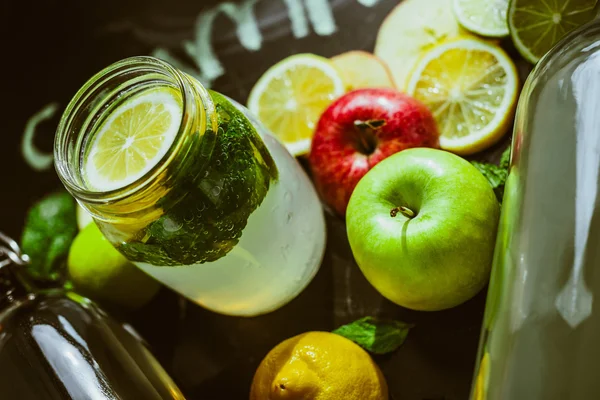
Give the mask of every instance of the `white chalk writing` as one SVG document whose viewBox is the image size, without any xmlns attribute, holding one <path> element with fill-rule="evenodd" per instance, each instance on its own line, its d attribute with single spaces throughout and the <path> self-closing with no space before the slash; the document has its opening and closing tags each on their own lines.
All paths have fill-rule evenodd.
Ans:
<svg viewBox="0 0 600 400">
<path fill-rule="evenodd" d="M 257 51 L 261 49 L 263 40 L 254 9 L 257 2 L 267 0 L 245 0 L 241 3 L 225 2 L 199 14 L 196 20 L 193 40 L 185 41 L 182 45 L 184 50 L 196 64 L 192 66 L 176 57 L 167 49 L 160 47 L 153 50 L 152 55 L 166 61 L 197 78 L 207 87 L 211 87 L 214 81 L 225 74 L 225 69 L 216 54 L 212 46 L 212 33 L 215 21 L 219 15 L 223 14 L 232 20 L 236 26 L 236 35 L 242 46 L 249 51 Z M 308 36 L 310 32 L 310 26 L 317 35 L 326 36 L 333 34 L 337 29 L 333 13 L 332 6 L 328 0 L 281 0 L 286 8 L 293 36 L 297 38 L 302 38 Z M 37 125 L 44 120 L 52 117 L 57 109 L 57 105 L 53 102 L 31 117 L 25 128 L 22 143 L 22 154 L 27 163 L 34 169 L 41 171 L 50 168 L 52 161 L 52 154 L 41 153 L 34 145 L 34 138 Z M 372 7 L 380 0 L 355 0 L 360 4 L 366 7 Z"/>
</svg>

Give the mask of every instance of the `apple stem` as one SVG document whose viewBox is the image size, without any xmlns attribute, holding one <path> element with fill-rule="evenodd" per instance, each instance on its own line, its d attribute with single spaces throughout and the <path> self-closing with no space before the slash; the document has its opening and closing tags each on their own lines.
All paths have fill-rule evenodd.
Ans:
<svg viewBox="0 0 600 400">
<path fill-rule="evenodd" d="M 365 121 L 359 120 L 354 121 L 354 125 L 357 131 L 358 150 L 362 153 L 368 155 L 372 154 L 377 147 L 377 141 L 375 133 L 378 130 L 386 124 L 386 120 L 382 119 L 375 120 L 369 120 Z"/>
<path fill-rule="evenodd" d="M 406 217 L 410 219 L 414 218 L 416 214 L 412 210 L 408 208 L 403 206 L 393 208 L 390 212 L 390 217 L 395 218 L 399 212 L 400 213 L 402 214 Z"/>
</svg>

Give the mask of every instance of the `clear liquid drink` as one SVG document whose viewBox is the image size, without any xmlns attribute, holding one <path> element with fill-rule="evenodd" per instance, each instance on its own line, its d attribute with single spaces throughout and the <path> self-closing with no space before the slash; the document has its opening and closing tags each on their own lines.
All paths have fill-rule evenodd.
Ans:
<svg viewBox="0 0 600 400">
<path fill-rule="evenodd" d="M 220 313 L 248 316 L 272 311 L 294 298 L 313 278 L 321 262 L 325 243 L 325 230 L 322 209 L 311 183 L 299 165 L 283 146 L 237 103 L 215 92 L 205 90 L 195 79 L 154 58 L 140 57 L 120 61 L 96 75 L 74 97 L 64 114 L 57 133 L 55 151 L 57 171 L 66 187 L 91 214 L 107 238 L 129 259 L 149 274 L 196 303 Z"/>
</svg>

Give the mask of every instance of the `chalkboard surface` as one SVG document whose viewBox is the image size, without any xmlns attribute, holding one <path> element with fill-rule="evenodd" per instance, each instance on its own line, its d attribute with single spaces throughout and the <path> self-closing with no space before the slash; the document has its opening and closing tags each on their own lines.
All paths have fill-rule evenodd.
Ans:
<svg viewBox="0 0 600 400">
<path fill-rule="evenodd" d="M 157 54 L 168 58 L 215 89 L 243 103 L 255 81 L 270 65 L 291 54 L 309 52 L 329 56 L 356 49 L 373 50 L 377 30 L 388 13 L 400 1 L 386 0 L 251 0 L 228 3 L 211 0 L 106 0 L 102 1 L 48 0 L 41 2 L 3 0 L 0 10 L 3 49 L 2 66 L 2 139 L 0 147 L 0 230 L 19 238 L 27 208 L 43 195 L 61 187 L 50 158 L 55 127 L 63 108 L 78 88 L 94 73 L 116 60 L 133 55 Z M 182 300 L 166 289 L 148 306 L 128 318 L 147 340 L 161 362 L 190 399 L 246 399 L 254 371 L 262 358 L 275 344 L 288 337 L 310 330 L 329 330 L 363 316 L 376 315 L 395 318 L 416 324 L 403 347 L 392 355 L 376 357 L 388 381 L 392 400 L 464 400 L 469 393 L 485 299 L 485 292 L 456 309 L 433 313 L 418 313 L 398 307 L 383 299 L 366 281 L 353 260 L 347 241 L 343 221 L 328 215 L 328 250 L 319 274 L 306 291 L 290 304 L 267 316 L 245 319 L 217 315 Z M 29 137 L 23 137 L 27 122 L 35 114 L 38 124 L 29 126 Z M 505 147 L 506 143 L 491 150 L 485 157 L 494 157 Z"/>
</svg>

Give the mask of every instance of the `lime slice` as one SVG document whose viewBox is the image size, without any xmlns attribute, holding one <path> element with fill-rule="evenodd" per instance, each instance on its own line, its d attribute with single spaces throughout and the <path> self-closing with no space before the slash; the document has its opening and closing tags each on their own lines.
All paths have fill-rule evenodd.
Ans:
<svg viewBox="0 0 600 400">
<path fill-rule="evenodd" d="M 563 37 L 569 32 L 593 19 L 596 14 L 595 8 L 599 0 L 511 0 L 508 12 L 508 21 L 511 37 L 516 47 L 524 58 L 531 62 L 535 63 L 546 53 Z"/>
<path fill-rule="evenodd" d="M 516 69 L 511 59 L 500 47 L 480 40 L 467 38 L 441 44 L 426 53 L 413 72 L 409 81 L 408 92 L 428 106 L 436 119 L 440 130 L 440 146 L 444 149 L 462 155 L 468 155 L 484 149 L 497 142 L 510 127 L 518 93 L 518 77 Z"/>
<path fill-rule="evenodd" d="M 337 70 L 328 59 L 310 54 L 300 54 L 286 58 L 272 67 L 261 77 L 252 90 L 248 102 L 248 107 L 255 116 L 282 141 L 291 153 L 296 156 L 307 153 L 309 149 L 315 126 L 322 113 L 333 100 L 345 93 L 345 86 Z"/>
<path fill-rule="evenodd" d="M 84 164 L 84 175 L 87 185 L 95 190 L 106 191 L 121 188 L 137 180 L 152 169 L 168 151 L 179 129 L 182 116 L 182 96 L 172 88 L 162 87 L 144 91 L 128 99 L 114 109 L 95 134 L 89 147 Z"/>
<path fill-rule="evenodd" d="M 507 12 L 509 4 L 509 0 L 454 0 L 453 5 L 455 15 L 460 24 L 466 29 L 479 35 L 490 37 L 504 37 L 509 35 L 509 30 L 507 22 Z"/>
</svg>

